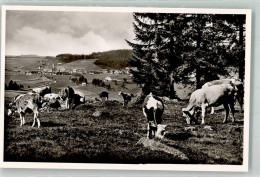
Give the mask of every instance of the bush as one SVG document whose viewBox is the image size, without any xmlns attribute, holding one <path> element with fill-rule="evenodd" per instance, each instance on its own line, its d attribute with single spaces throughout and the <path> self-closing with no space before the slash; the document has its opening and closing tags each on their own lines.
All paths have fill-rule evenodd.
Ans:
<svg viewBox="0 0 260 177">
<path fill-rule="evenodd" d="M 15 82 L 14 82 L 11 80 L 10 80 L 8 85 L 5 84 L 5 89 L 8 90 L 19 90 L 23 88 L 25 87 L 21 84 L 20 85 Z"/>
<path fill-rule="evenodd" d="M 116 86 L 117 84 L 118 86 L 118 81 L 117 80 L 113 80 Z"/>
<path fill-rule="evenodd" d="M 83 82 L 88 83 L 87 81 L 87 77 L 86 79 L 85 77 L 81 75 L 79 78 L 75 77 L 74 78 L 70 78 L 71 81 L 77 84 L 82 84 Z"/>
<path fill-rule="evenodd" d="M 92 84 L 96 86 L 101 86 L 102 85 L 102 81 L 104 83 L 102 80 L 94 78 L 92 81 Z"/>
<path fill-rule="evenodd" d="M 92 84 L 95 86 L 107 88 L 109 91 L 111 89 L 111 85 L 110 84 L 106 85 L 105 82 L 102 81 L 102 80 L 94 78 L 92 81 Z"/>
<path fill-rule="evenodd" d="M 83 76 L 80 76 L 78 80 L 79 82 L 80 83 L 84 83 L 82 82 L 88 83 L 87 80 L 88 79 Z"/>
</svg>

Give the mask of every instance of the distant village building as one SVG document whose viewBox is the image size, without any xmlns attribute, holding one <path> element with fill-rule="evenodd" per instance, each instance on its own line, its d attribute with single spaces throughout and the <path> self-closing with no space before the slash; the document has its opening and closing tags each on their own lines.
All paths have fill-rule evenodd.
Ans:
<svg viewBox="0 0 260 177">
<path fill-rule="evenodd" d="M 31 72 L 27 71 L 26 73 L 25 71 L 25 75 L 31 76 L 33 74 Z"/>
<path fill-rule="evenodd" d="M 51 70 L 53 69 L 45 68 L 42 70 L 46 73 L 49 73 L 53 71 Z"/>
<path fill-rule="evenodd" d="M 72 71 L 72 73 L 77 73 L 77 69 L 73 68 Z"/>
<path fill-rule="evenodd" d="M 111 77 L 107 77 L 103 80 L 108 81 L 112 81 Z"/>
<path fill-rule="evenodd" d="M 112 73 L 116 75 L 120 74 L 121 73 L 117 70 L 116 70 Z"/>
<path fill-rule="evenodd" d="M 107 74 L 108 72 L 108 70 L 104 69 L 100 71 L 104 74 Z"/>
<path fill-rule="evenodd" d="M 63 72 L 67 69 L 64 67 L 59 67 L 56 69 L 60 72 Z"/>
</svg>

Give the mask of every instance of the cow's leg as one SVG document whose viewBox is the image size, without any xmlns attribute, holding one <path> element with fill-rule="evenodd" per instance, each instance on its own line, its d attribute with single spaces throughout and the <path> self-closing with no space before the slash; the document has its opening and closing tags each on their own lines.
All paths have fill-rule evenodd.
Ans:
<svg viewBox="0 0 260 177">
<path fill-rule="evenodd" d="M 36 113 L 34 112 L 33 122 L 32 127 L 34 127 L 36 118 Z"/>
<path fill-rule="evenodd" d="M 65 103 L 66 108 L 68 111 L 69 107 L 69 100 L 70 99 L 66 98 Z"/>
<path fill-rule="evenodd" d="M 214 114 L 214 108 L 215 107 L 211 106 L 211 113 L 209 114 Z"/>
<path fill-rule="evenodd" d="M 149 138 L 149 134 L 150 130 L 149 122 L 148 120 L 147 131 L 147 138 Z M 143 113 L 146 119 L 147 119 L 147 114 L 145 110 L 145 108 L 142 108 Z"/>
<path fill-rule="evenodd" d="M 40 121 L 38 117 L 38 113 L 39 114 L 37 107 L 34 111 L 34 120 L 32 126 L 33 128 L 35 124 L 36 119 L 37 121 L 38 129 L 40 126 Z"/>
<path fill-rule="evenodd" d="M 240 106 L 240 112 L 244 111 L 243 110 L 243 95 L 241 95 L 243 94 L 239 95 L 237 99 Z"/>
<path fill-rule="evenodd" d="M 229 103 L 229 107 L 231 111 L 232 122 L 235 122 L 234 113 L 235 112 L 234 105 L 234 101 L 233 103 Z"/>
<path fill-rule="evenodd" d="M 227 121 L 227 120 L 229 113 L 229 108 L 228 103 L 225 103 L 223 104 L 225 112 L 225 116 L 223 122 L 224 123 L 228 122 Z"/>
<path fill-rule="evenodd" d="M 25 121 L 25 116 L 23 116 L 23 121 L 22 119 L 23 123 L 22 122 L 23 126 L 26 122 Z"/>
<path fill-rule="evenodd" d="M 36 117 L 38 128 L 41 126 L 40 123 L 40 121 L 38 115 L 39 114 L 37 109 Z"/>
<path fill-rule="evenodd" d="M 20 114 L 20 126 L 24 125 L 23 124 L 23 113 L 22 112 L 18 113 Z"/>
<path fill-rule="evenodd" d="M 205 119 L 206 105 L 204 104 L 201 105 L 202 117 L 202 122 L 201 123 L 202 125 L 205 124 Z"/>
<path fill-rule="evenodd" d="M 149 123 L 148 121 L 147 130 L 147 138 L 149 139 L 150 132 L 150 128 Z"/>
</svg>

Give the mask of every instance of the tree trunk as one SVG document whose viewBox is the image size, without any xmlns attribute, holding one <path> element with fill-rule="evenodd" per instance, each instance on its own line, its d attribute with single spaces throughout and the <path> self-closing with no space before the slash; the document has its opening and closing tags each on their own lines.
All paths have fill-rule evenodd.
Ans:
<svg viewBox="0 0 260 177">
<path fill-rule="evenodd" d="M 202 74 L 201 72 L 200 65 L 197 64 L 195 72 L 196 72 L 196 88 L 199 89 L 200 89 L 202 85 L 201 82 L 201 74 Z M 198 52 L 200 52 L 202 37 L 202 31 L 201 33 L 202 24 L 201 20 L 200 21 L 201 24 L 198 26 L 197 31 L 198 34 L 197 43 Z M 199 53 L 194 57 L 202 57 L 200 53 Z M 201 15 L 198 15 L 198 18 L 201 19 L 201 17 Z M 197 60 L 199 59 L 194 59 Z"/>
<path fill-rule="evenodd" d="M 170 85 L 169 83 L 170 88 L 169 91 L 170 91 L 169 95 L 170 99 L 172 99 L 176 98 L 176 95 L 174 87 L 174 78 L 173 77 L 174 75 L 172 71 L 170 74 Z"/>
<path fill-rule="evenodd" d="M 245 70 L 244 72 L 245 66 L 245 53 L 243 47 L 243 23 L 242 19 L 239 23 L 239 46 L 241 49 L 241 53 L 240 51 L 238 58 L 239 56 L 238 60 L 239 58 L 239 80 L 240 78 L 242 82 L 244 79 L 244 74 Z"/>
<path fill-rule="evenodd" d="M 200 66 L 196 66 L 196 89 L 200 89 L 202 87 L 201 80 L 201 75 Z"/>
</svg>

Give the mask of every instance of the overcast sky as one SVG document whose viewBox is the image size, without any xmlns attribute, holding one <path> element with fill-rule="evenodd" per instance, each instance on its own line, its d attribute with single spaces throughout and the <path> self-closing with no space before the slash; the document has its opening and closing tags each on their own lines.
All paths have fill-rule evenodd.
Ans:
<svg viewBox="0 0 260 177">
<path fill-rule="evenodd" d="M 6 18 L 6 55 L 35 54 L 45 56 L 49 55 L 54 56 L 61 53 L 82 54 L 88 54 L 95 52 L 117 49 L 130 49 L 124 39 L 132 40 L 134 38 L 132 13 L 113 13 L 83 12 L 55 12 L 33 11 L 7 11 Z"/>
</svg>

